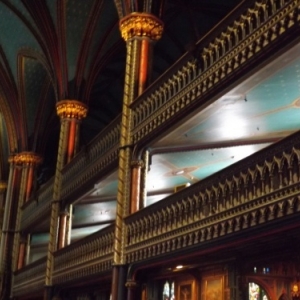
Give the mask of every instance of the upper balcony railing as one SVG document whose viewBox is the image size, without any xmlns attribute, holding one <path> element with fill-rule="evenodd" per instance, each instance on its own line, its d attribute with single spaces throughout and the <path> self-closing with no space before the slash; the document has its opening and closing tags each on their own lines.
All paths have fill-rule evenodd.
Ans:
<svg viewBox="0 0 300 300">
<path fill-rule="evenodd" d="M 293 135 L 217 173 L 130 216 L 125 220 L 127 229 L 126 247 L 127 263 L 153 258 L 165 253 L 196 245 L 255 226 L 266 224 L 272 220 L 299 215 L 300 209 L 299 197 L 300 193 L 300 131 Z"/>
<path fill-rule="evenodd" d="M 49 181 L 38 190 L 36 194 L 31 197 L 28 202 L 24 204 L 23 209 L 21 220 L 22 229 L 24 230 L 31 225 L 35 224 L 49 215 L 53 192 L 54 176 Z"/>
<path fill-rule="evenodd" d="M 90 189 L 97 178 L 104 174 L 108 170 L 112 170 L 114 166 L 117 167 L 118 157 L 118 152 L 120 128 L 120 118 L 117 118 L 88 145 L 86 149 L 79 152 L 77 156 L 63 170 L 62 189 L 61 198 L 67 198 L 70 194 L 74 193 L 80 189 L 85 185 Z M 53 192 L 54 178 L 51 178 L 23 207 L 22 219 L 21 220 L 21 228 L 25 229 L 42 219 L 50 215 L 50 211 Z"/>
<path fill-rule="evenodd" d="M 71 163 L 64 168 L 62 172 L 62 186 L 61 197 L 65 199 L 82 187 L 86 186 L 86 189 L 91 189 L 97 179 L 98 179 L 104 174 L 112 170 L 114 166 L 117 167 L 120 133 L 120 115 L 98 135 L 92 142 L 88 144 L 86 149 L 78 153 L 74 158 Z"/>
<path fill-rule="evenodd" d="M 196 44 L 194 53 L 188 53 L 144 92 L 131 106 L 134 111 L 133 142 L 137 143 L 144 139 L 148 140 L 158 135 L 159 129 L 165 130 L 165 124 L 176 124 L 176 119 L 181 119 L 182 115 L 198 109 L 212 101 L 221 92 L 228 90 L 230 77 L 232 85 L 248 72 L 254 69 L 263 55 L 267 60 L 270 56 L 269 49 L 278 51 L 288 45 L 288 41 L 297 39 L 297 34 L 289 34 L 290 30 L 298 28 L 298 11 L 299 1 L 291 0 L 261 0 L 259 1 L 247 1 L 229 15 L 226 20 L 222 20 L 222 26 L 218 26 Z M 284 43 L 279 42 L 280 38 L 288 34 L 290 38 L 286 38 Z M 223 29 L 226 23 L 230 25 Z"/>
</svg>

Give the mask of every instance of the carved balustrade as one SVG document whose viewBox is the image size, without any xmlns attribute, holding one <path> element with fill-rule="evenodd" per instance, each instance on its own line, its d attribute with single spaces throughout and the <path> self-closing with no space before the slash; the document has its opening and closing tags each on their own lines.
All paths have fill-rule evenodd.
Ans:
<svg viewBox="0 0 300 300">
<path fill-rule="evenodd" d="M 118 117 L 108 126 L 90 143 L 81 151 L 74 158 L 70 164 L 66 165 L 62 172 L 62 189 L 61 196 L 64 200 L 84 186 L 88 186 L 87 190 L 92 188 L 94 183 L 98 179 L 109 170 L 110 171 L 117 167 L 120 135 L 120 126 L 121 118 Z"/>
<path fill-rule="evenodd" d="M 23 210 L 21 220 L 21 226 L 22 230 L 26 230 L 30 226 L 49 216 L 50 212 L 50 206 L 53 194 L 54 177 L 52 178 L 36 192 L 23 207 Z"/>
<path fill-rule="evenodd" d="M 114 234 L 114 226 L 112 225 L 70 245 L 58 251 L 54 255 L 54 263 L 53 284 L 57 285 L 64 284 L 70 281 L 82 280 L 86 277 L 98 275 L 101 273 L 110 272 L 112 267 Z"/>
<path fill-rule="evenodd" d="M 126 257 L 128 263 L 151 258 L 162 254 L 191 246 L 255 226 L 288 216 L 299 214 L 300 210 L 300 131 L 293 135 L 272 146 L 265 149 L 173 195 L 126 218 L 127 237 L 126 242 Z"/>
<path fill-rule="evenodd" d="M 235 80 L 239 80 L 238 72 L 247 72 L 245 65 L 249 66 L 248 71 L 255 67 L 254 59 L 261 59 L 262 54 L 268 57 L 266 49 L 276 45 L 278 49 L 280 39 L 288 34 L 290 39 L 297 39 L 297 34 L 290 29 L 297 30 L 299 15 L 298 8 L 300 0 L 261 0 L 254 2 L 252 7 L 244 10 L 230 25 L 211 40 L 205 38 L 197 43 L 196 55 L 186 55 L 172 68 L 135 101 L 132 106 L 134 113 L 134 124 L 133 139 L 135 143 L 155 135 L 159 127 L 180 115 L 199 108 L 210 101 L 221 91 L 228 88 L 228 80 L 235 75 Z M 286 40 L 280 47 L 286 46 Z M 208 36 L 215 36 L 214 32 Z M 229 21 L 233 19 L 228 17 Z"/>
<path fill-rule="evenodd" d="M 33 293 L 36 291 L 41 291 L 44 289 L 45 281 L 46 259 L 46 257 L 44 257 L 26 266 L 14 274 L 13 283 L 14 281 L 13 288 L 13 295 L 14 297 L 26 295 L 28 292 Z"/>
</svg>

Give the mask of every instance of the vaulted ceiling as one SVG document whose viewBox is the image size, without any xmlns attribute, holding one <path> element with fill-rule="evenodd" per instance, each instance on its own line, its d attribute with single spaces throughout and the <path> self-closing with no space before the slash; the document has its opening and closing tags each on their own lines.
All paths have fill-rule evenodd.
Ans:
<svg viewBox="0 0 300 300">
<path fill-rule="evenodd" d="M 43 172 L 53 173 L 56 158 L 59 128 L 59 121 L 55 111 L 56 101 L 67 99 L 79 100 L 88 104 L 89 112 L 81 127 L 81 145 L 85 145 L 102 129 L 121 112 L 126 46 L 119 33 L 119 17 L 117 7 L 124 6 L 128 12 L 136 9 L 140 11 L 146 8 L 142 1 L 136 1 L 133 7 L 126 1 L 97 0 L 0 0 L 0 108 L 3 127 L 1 134 L 3 146 L 1 156 L 2 164 L 1 175 L 4 180 L 7 175 L 7 154 L 31 150 L 44 156 Z M 157 12 L 165 24 L 164 35 L 155 48 L 153 64 L 153 80 L 169 67 L 195 42 L 202 37 L 236 5 L 241 2 L 237 0 L 220 1 L 216 0 L 173 0 L 171 1 L 144 1 L 149 4 L 152 2 L 152 10 Z"/>
</svg>

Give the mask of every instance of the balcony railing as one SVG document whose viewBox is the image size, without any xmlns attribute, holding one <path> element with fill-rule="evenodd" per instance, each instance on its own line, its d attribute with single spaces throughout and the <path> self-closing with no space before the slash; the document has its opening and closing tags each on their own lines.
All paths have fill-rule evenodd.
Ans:
<svg viewBox="0 0 300 300">
<path fill-rule="evenodd" d="M 46 263 L 46 257 L 44 257 L 26 266 L 14 274 L 13 287 L 13 293 L 14 297 L 21 295 L 25 295 L 29 293 L 33 293 L 39 291 L 43 291 L 45 285 Z"/>
<path fill-rule="evenodd" d="M 260 0 L 258 1 L 247 1 L 247 9 L 242 4 L 241 9 L 235 11 L 214 30 L 197 43 L 195 51 L 184 56 L 169 70 L 152 85 L 133 103 L 134 117 L 133 141 L 136 143 L 153 138 L 161 131 L 167 129 L 165 124 L 176 125 L 176 120 L 181 119 L 182 115 L 194 111 L 211 102 L 221 92 L 228 90 L 230 77 L 232 85 L 244 75 L 252 70 L 261 62 L 262 55 L 266 61 L 270 55 L 268 51 L 272 48 L 272 52 L 279 51 L 283 47 L 287 47 L 287 41 L 295 40 L 298 35 L 292 30 L 297 30 L 298 24 L 298 11 L 299 1 L 289 0 L 276 1 L 272 0 Z M 229 24 L 226 29 L 222 29 L 225 23 Z M 286 42 L 279 43 L 282 37 Z"/>
<path fill-rule="evenodd" d="M 114 224 L 70 245 L 58 251 L 54 255 L 54 263 L 53 284 L 58 285 L 76 281 L 77 280 L 84 280 L 84 278 L 101 274 L 101 273 L 110 272 L 112 268 L 114 235 Z"/>
<path fill-rule="evenodd" d="M 96 137 L 87 147 L 87 148 L 78 153 L 74 158 L 71 163 L 65 166 L 62 173 L 62 188 L 61 197 L 65 199 L 77 193 L 79 189 L 87 191 L 91 189 L 95 183 L 103 174 L 107 174 L 107 171 L 111 171 L 117 167 L 120 132 L 120 115 Z"/>
<path fill-rule="evenodd" d="M 266 223 L 288 216 L 299 214 L 300 210 L 300 201 L 298 200 L 300 192 L 300 132 L 297 133 L 199 182 L 181 191 L 130 216 L 125 220 L 127 229 L 127 237 L 126 254 L 128 263 L 156 257 L 164 253 L 170 252 L 192 246 L 199 245 L 203 242 Z"/>
<path fill-rule="evenodd" d="M 43 219 L 50 215 L 50 210 L 53 193 L 54 178 L 52 177 L 47 183 L 38 190 L 36 194 L 31 197 L 28 202 L 24 204 L 23 209 L 21 220 L 21 226 L 23 230 L 32 225 L 39 222 L 39 220 Z"/>
</svg>

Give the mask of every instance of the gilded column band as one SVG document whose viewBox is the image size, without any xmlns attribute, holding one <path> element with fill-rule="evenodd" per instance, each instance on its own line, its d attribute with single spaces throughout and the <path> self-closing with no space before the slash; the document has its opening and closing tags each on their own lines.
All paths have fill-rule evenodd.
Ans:
<svg viewBox="0 0 300 300">
<path fill-rule="evenodd" d="M 6 195 L 4 215 L 3 218 L 2 233 L 0 245 L 0 254 L 1 268 L 0 272 L 1 276 L 1 294 L 5 299 L 10 297 L 10 285 L 12 278 L 13 265 L 8 263 L 13 257 L 13 252 L 8 252 L 8 244 L 13 243 L 14 239 L 13 233 L 15 229 L 11 222 L 12 213 L 12 209 L 14 200 L 18 201 L 17 197 L 19 189 L 18 189 L 20 182 L 19 178 L 20 167 L 15 160 L 17 155 L 12 155 L 9 159 L 10 168 L 9 175 L 8 183 L 8 187 Z M 7 258 L 10 257 L 10 259 Z"/>
</svg>

